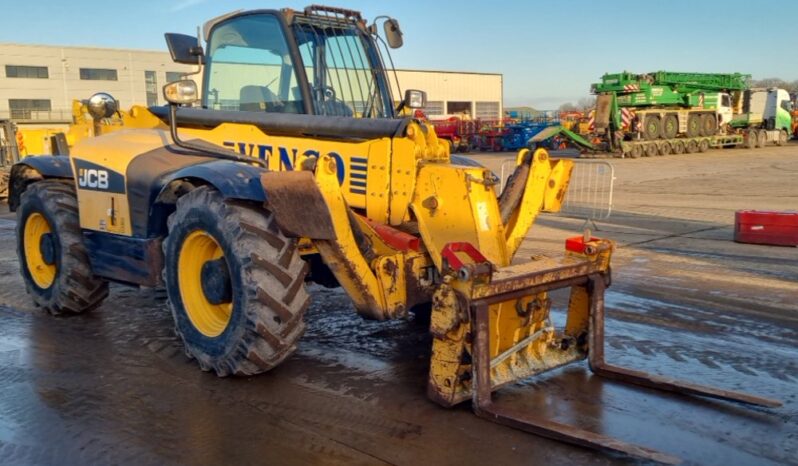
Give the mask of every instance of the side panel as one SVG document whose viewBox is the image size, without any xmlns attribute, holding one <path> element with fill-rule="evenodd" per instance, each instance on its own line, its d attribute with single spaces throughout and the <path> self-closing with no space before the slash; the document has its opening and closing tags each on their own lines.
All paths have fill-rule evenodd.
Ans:
<svg viewBox="0 0 798 466">
<path fill-rule="evenodd" d="M 84 231 L 84 241 L 88 251 L 93 273 L 115 281 L 153 287 L 162 285 L 161 273 L 163 266 L 163 256 L 160 239 L 149 239 L 131 238 L 113 234 L 89 231 Z"/>
<path fill-rule="evenodd" d="M 124 130 L 83 141 L 73 148 L 73 169 L 85 183 L 78 186 L 81 226 L 86 229 L 123 235 L 145 237 L 153 234 L 148 224 L 152 206 L 161 188 L 173 179 L 181 177 L 215 178 L 234 191 L 240 188 L 251 194 L 251 186 L 237 186 L 253 177 L 240 178 L 237 167 L 231 173 L 221 166 L 240 167 L 244 165 L 224 161 L 188 172 L 174 173 L 184 168 L 218 160 L 189 154 L 172 146 L 167 131 L 138 129 L 130 131 Z M 252 125 L 224 123 L 213 129 L 179 129 L 180 135 L 183 140 L 200 139 L 266 161 L 269 170 L 276 171 L 294 170 L 309 159 L 327 155 L 334 160 L 337 180 L 342 187 L 344 198 L 349 206 L 366 210 L 369 219 L 382 223 L 388 223 L 390 201 L 393 194 L 388 187 L 391 156 L 392 139 L 388 137 L 367 140 L 353 139 L 341 140 L 309 136 L 305 137 L 271 136 Z M 104 184 L 100 185 L 98 179 L 117 179 L 116 174 L 123 174 L 125 181 L 125 190 L 112 190 Z M 410 177 L 417 154 L 400 154 L 412 163 L 402 171 Z M 85 164 L 96 164 L 108 173 L 89 172 Z M 407 197 L 411 191 L 396 191 Z M 80 167 L 74 164 L 83 164 L 84 172 L 78 173 Z"/>
<path fill-rule="evenodd" d="M 112 186 L 110 182 L 100 184 L 100 176 L 107 180 L 124 178 L 130 162 L 140 154 L 151 151 L 168 143 L 168 136 L 165 131 L 155 130 L 121 130 L 111 134 L 84 140 L 73 147 L 71 161 L 73 170 L 77 179 L 77 189 L 81 227 L 88 230 L 107 232 L 130 237 L 132 232 L 128 203 L 128 195 L 124 180 L 121 187 L 116 183 Z"/>
</svg>

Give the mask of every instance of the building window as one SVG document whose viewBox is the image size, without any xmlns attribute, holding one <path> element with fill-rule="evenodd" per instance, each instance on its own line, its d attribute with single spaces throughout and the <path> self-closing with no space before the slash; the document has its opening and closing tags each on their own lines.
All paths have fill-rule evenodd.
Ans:
<svg viewBox="0 0 798 466">
<path fill-rule="evenodd" d="M 472 106 L 472 102 L 465 102 L 447 101 L 447 114 L 467 114 L 473 116 Z"/>
<path fill-rule="evenodd" d="M 39 116 L 38 112 L 51 112 L 51 101 L 48 99 L 8 99 L 11 119 L 35 119 Z"/>
<path fill-rule="evenodd" d="M 26 78 L 47 79 L 49 78 L 48 67 L 44 66 L 33 66 L 11 65 L 5 65 L 6 77 L 9 78 Z"/>
<path fill-rule="evenodd" d="M 104 69 L 84 68 L 80 68 L 79 72 L 81 80 L 93 80 L 118 81 L 117 70 L 113 69 Z"/>
<path fill-rule="evenodd" d="M 444 115 L 444 101 L 428 101 L 426 106 L 423 110 L 425 114 L 429 116 L 432 115 Z"/>
<path fill-rule="evenodd" d="M 181 80 L 182 78 L 186 73 L 182 72 L 168 71 L 164 74 L 166 74 L 166 82 L 169 83 Z"/>
<path fill-rule="evenodd" d="M 145 71 L 145 80 L 146 98 L 147 106 L 154 106 L 158 105 L 158 94 L 156 72 L 154 71 Z"/>
<path fill-rule="evenodd" d="M 476 102 L 476 118 L 487 119 L 499 119 L 500 115 L 499 116 L 500 102 Z"/>
</svg>

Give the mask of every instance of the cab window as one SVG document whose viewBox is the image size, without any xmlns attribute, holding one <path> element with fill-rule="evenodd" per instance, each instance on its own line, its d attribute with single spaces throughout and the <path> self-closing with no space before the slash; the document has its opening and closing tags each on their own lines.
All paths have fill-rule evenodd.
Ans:
<svg viewBox="0 0 798 466">
<path fill-rule="evenodd" d="M 727 94 L 722 94 L 721 97 L 721 106 L 724 107 L 731 107 L 731 97 Z"/>
<path fill-rule="evenodd" d="M 206 60 L 205 97 L 204 105 L 208 108 L 223 110 L 286 113 L 304 113 L 304 105 L 294 66 L 280 22 L 276 17 L 270 14 L 257 14 L 233 18 L 214 27 L 208 42 L 208 56 Z"/>
</svg>

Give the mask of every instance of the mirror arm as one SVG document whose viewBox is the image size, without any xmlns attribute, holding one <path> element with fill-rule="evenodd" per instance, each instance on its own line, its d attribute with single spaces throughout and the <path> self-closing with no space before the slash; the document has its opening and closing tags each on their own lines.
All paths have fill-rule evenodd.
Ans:
<svg viewBox="0 0 798 466">
<path fill-rule="evenodd" d="M 169 118 L 170 134 L 174 143 L 179 147 L 192 151 L 189 155 L 198 156 L 210 156 L 214 158 L 258 165 L 264 168 L 267 168 L 265 161 L 252 157 L 247 157 L 239 155 L 232 151 L 211 144 L 211 147 L 196 144 L 191 141 L 184 141 L 180 139 L 177 130 L 177 111 L 178 105 L 169 103 Z"/>
</svg>

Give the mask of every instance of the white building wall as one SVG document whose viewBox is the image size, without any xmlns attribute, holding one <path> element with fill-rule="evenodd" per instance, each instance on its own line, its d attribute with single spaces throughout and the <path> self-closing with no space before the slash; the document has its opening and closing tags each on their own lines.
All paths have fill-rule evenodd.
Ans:
<svg viewBox="0 0 798 466">
<path fill-rule="evenodd" d="M 71 104 L 74 99 L 85 99 L 97 92 L 108 92 L 116 98 L 124 110 L 134 104 L 147 105 L 145 70 L 155 71 L 157 82 L 157 103 L 164 104 L 160 89 L 166 82 L 166 72 L 191 72 L 195 67 L 173 63 L 167 52 L 83 47 L 70 47 L 0 43 L 0 119 L 9 117 L 9 99 L 50 99 L 53 119 L 60 114 L 67 119 L 71 114 Z M 478 102 L 482 102 L 481 108 L 498 107 L 498 117 L 503 113 L 503 76 L 498 74 L 412 70 L 398 70 L 397 74 L 402 91 L 410 88 L 427 91 L 429 101 L 440 106 L 440 111 L 446 113 L 449 102 L 469 102 L 472 116 L 476 110 Z M 48 66 L 48 79 L 6 77 L 5 65 Z M 80 79 L 80 68 L 113 69 L 117 71 L 117 81 Z M 394 84 L 394 96 L 397 100 L 403 97 Z M 199 84 L 200 77 L 195 77 Z"/>
<path fill-rule="evenodd" d="M 449 102 L 471 102 L 471 115 L 479 117 L 481 115 L 474 115 L 477 109 L 477 103 L 491 103 L 498 108 L 496 117 L 500 118 L 503 113 L 503 76 L 499 74 L 439 71 L 409 70 L 397 70 L 399 84 L 403 91 L 407 89 L 416 89 L 426 91 L 428 100 L 432 107 L 437 107 L 438 103 L 442 103 L 443 114 L 447 113 L 447 106 Z M 395 98 L 400 99 L 402 95 L 398 91 L 395 86 L 393 91 Z M 485 104 L 479 107 L 485 108 Z"/>
<path fill-rule="evenodd" d="M 50 99 L 53 112 L 64 111 L 68 116 L 73 99 L 85 99 L 97 92 L 108 92 L 118 100 L 123 109 L 135 104 L 146 104 L 145 71 L 156 71 L 158 104 L 165 103 L 159 89 L 166 83 L 166 72 L 188 72 L 192 70 L 191 66 L 173 63 L 167 52 L 76 47 L 64 47 L 0 43 L 0 118 L 8 117 L 10 99 Z M 12 78 L 6 77 L 6 65 L 47 66 L 49 75 L 48 79 L 28 78 Z M 80 79 L 80 68 L 113 69 L 117 71 L 117 81 Z"/>
</svg>

